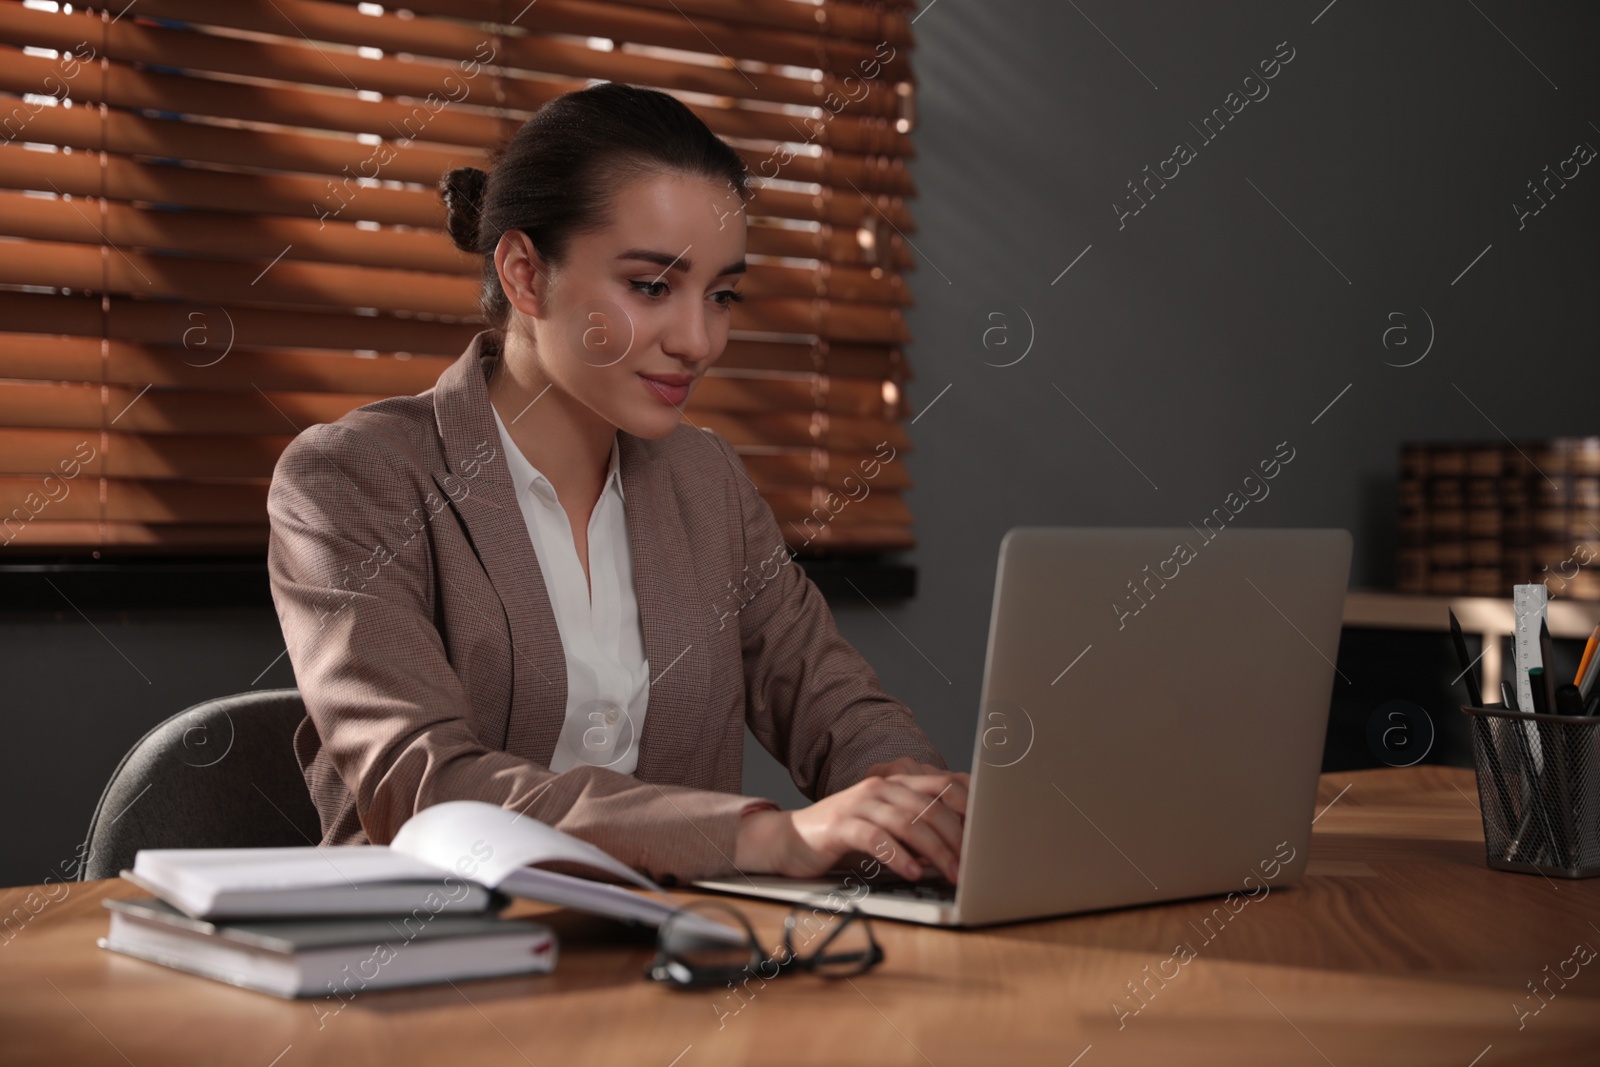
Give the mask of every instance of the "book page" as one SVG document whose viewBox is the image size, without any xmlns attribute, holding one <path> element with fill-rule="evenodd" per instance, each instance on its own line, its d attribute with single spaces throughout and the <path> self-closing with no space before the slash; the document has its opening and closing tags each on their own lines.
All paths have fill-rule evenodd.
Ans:
<svg viewBox="0 0 1600 1067">
<path fill-rule="evenodd" d="M 389 847 L 491 888 L 498 888 L 512 872 L 529 865 L 553 860 L 586 864 L 663 895 L 671 896 L 661 887 L 596 846 L 525 815 L 481 801 L 460 800 L 436 804 L 410 817 L 397 833 Z"/>
</svg>

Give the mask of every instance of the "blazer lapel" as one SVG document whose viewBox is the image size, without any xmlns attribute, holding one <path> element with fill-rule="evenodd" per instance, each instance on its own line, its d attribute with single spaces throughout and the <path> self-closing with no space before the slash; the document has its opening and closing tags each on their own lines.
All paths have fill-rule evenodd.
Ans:
<svg viewBox="0 0 1600 1067">
<path fill-rule="evenodd" d="M 564 720 L 567 698 L 567 671 L 564 651 L 540 567 L 515 493 L 488 397 L 486 379 L 501 354 L 494 333 L 486 330 L 477 334 L 461 357 L 441 374 L 433 390 L 436 420 L 447 467 L 430 473 L 455 508 L 499 598 L 511 639 L 513 672 L 510 707 L 493 710 L 483 725 L 485 744 L 501 743 L 505 751 L 548 765 Z M 472 606 L 486 613 L 497 609 L 491 602 Z"/>
<path fill-rule="evenodd" d="M 650 782 L 682 781 L 684 770 L 704 764 L 704 685 L 710 650 L 704 642 L 709 607 L 697 584 L 689 540 L 675 505 L 676 498 L 665 471 L 656 471 L 650 442 L 619 430 L 619 462 L 636 594 L 650 676 L 650 689 L 634 778 Z"/>
</svg>

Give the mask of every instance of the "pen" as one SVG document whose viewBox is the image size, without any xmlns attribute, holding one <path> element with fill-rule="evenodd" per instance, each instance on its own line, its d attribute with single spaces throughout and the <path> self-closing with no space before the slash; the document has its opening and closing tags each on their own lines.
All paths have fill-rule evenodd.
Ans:
<svg viewBox="0 0 1600 1067">
<path fill-rule="evenodd" d="M 1580 716 L 1584 714 L 1583 704 L 1578 685 L 1571 683 L 1567 683 L 1558 687 L 1556 693 L 1556 713 L 1564 715 Z"/>
<path fill-rule="evenodd" d="M 1482 697 L 1472 662 L 1468 658 L 1466 645 L 1460 624 L 1452 609 L 1448 609 L 1452 638 L 1458 658 L 1462 666 L 1462 673 L 1465 678 L 1470 705 L 1474 707 L 1482 707 Z"/>
<path fill-rule="evenodd" d="M 1579 843 L 1573 836 L 1575 829 L 1572 794 L 1580 768 L 1571 746 L 1571 727 L 1554 724 L 1540 724 L 1542 745 L 1555 761 L 1555 801 L 1560 809 L 1553 828 L 1556 832 L 1556 865 L 1565 867 L 1575 863 L 1575 851 Z M 1553 647 L 1546 615 L 1540 618 L 1539 642 L 1547 711 L 1552 714 L 1582 714 L 1581 691 L 1564 706 L 1559 699 Z"/>
<path fill-rule="evenodd" d="M 1545 774 L 1541 778 L 1553 776 L 1555 797 L 1551 798 L 1559 811 L 1553 824 L 1545 810 L 1541 790 L 1536 788 L 1531 799 L 1532 805 L 1537 808 L 1553 853 L 1552 860 L 1554 866 L 1567 867 L 1570 850 L 1567 832 L 1571 817 L 1570 789 L 1571 761 L 1563 728 L 1542 721 L 1536 726 L 1545 757 Z M 1529 668 L 1528 675 L 1536 714 L 1555 714 L 1557 710 L 1546 666 Z M 1547 632 L 1541 624 L 1541 643 L 1547 651 L 1549 643 Z"/>
<path fill-rule="evenodd" d="M 1556 687 L 1553 650 L 1546 619 L 1542 616 L 1540 620 L 1539 643 L 1543 682 L 1545 690 L 1545 707 L 1548 712 L 1555 713 L 1556 709 L 1555 691 Z"/>
<path fill-rule="evenodd" d="M 1551 714 L 1553 710 L 1548 699 L 1544 667 L 1530 667 L 1527 673 L 1529 680 L 1533 706 L 1532 711 L 1536 714 Z"/>
</svg>

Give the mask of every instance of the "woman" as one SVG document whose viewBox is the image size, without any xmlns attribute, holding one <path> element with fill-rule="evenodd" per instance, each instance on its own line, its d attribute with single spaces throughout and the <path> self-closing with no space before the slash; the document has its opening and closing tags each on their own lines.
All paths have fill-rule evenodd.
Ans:
<svg viewBox="0 0 1600 1067">
<path fill-rule="evenodd" d="M 489 801 L 581 836 L 666 883 L 739 871 L 815 877 L 854 852 L 870 852 L 906 878 L 920 878 L 925 863 L 955 881 L 968 776 L 951 772 L 905 706 L 885 695 L 873 670 L 839 635 L 824 600 L 787 551 L 776 521 L 729 443 L 682 420 L 686 396 L 723 351 L 744 267 L 746 170 L 734 152 L 670 94 L 605 83 L 550 101 L 500 151 L 491 172 L 459 168 L 440 181 L 455 244 L 484 258 L 482 310 L 488 325 L 427 392 L 371 403 L 299 434 L 279 459 L 269 494 L 271 586 L 307 715 L 294 737 L 297 755 L 322 818 L 325 844 L 387 843 L 407 817 L 432 804 L 461 797 Z M 795 811 L 739 793 L 745 723 L 815 803 Z"/>
</svg>

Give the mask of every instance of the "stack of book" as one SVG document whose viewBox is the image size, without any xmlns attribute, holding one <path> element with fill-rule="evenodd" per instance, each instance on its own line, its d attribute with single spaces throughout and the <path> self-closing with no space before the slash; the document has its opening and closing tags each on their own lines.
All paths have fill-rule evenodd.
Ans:
<svg viewBox="0 0 1600 1067">
<path fill-rule="evenodd" d="M 109 933 L 98 942 L 101 947 L 203 976 L 287 998 L 328 994 L 346 1000 L 359 991 L 429 982 L 553 970 L 557 951 L 554 932 L 539 922 L 501 918 L 498 913 L 507 899 L 479 885 L 444 879 L 444 871 L 378 845 L 331 849 L 305 848 L 143 850 L 123 876 L 153 896 L 102 901 L 111 912 Z"/>
<path fill-rule="evenodd" d="M 1517 584 L 1545 584 L 1551 595 L 1580 600 L 1600 599 L 1600 437 L 1561 437 L 1511 442 L 1414 442 L 1401 445 L 1397 587 L 1401 592 L 1508 597 Z"/>
<path fill-rule="evenodd" d="M 100 947 L 228 983 L 284 997 L 333 996 L 343 1002 L 360 990 L 554 970 L 558 938 L 545 924 L 498 914 L 511 897 L 524 897 L 655 927 L 681 906 L 665 890 L 595 846 L 531 818 L 479 801 L 452 801 L 428 807 L 403 824 L 390 846 L 139 850 L 133 868 L 120 873 L 151 896 L 103 901 L 111 913 L 109 933 L 98 941 Z M 530 865 L 550 862 L 596 870 L 657 894 L 647 897 L 621 886 Z M 705 919 L 708 933 L 741 943 L 743 935 Z"/>
</svg>

